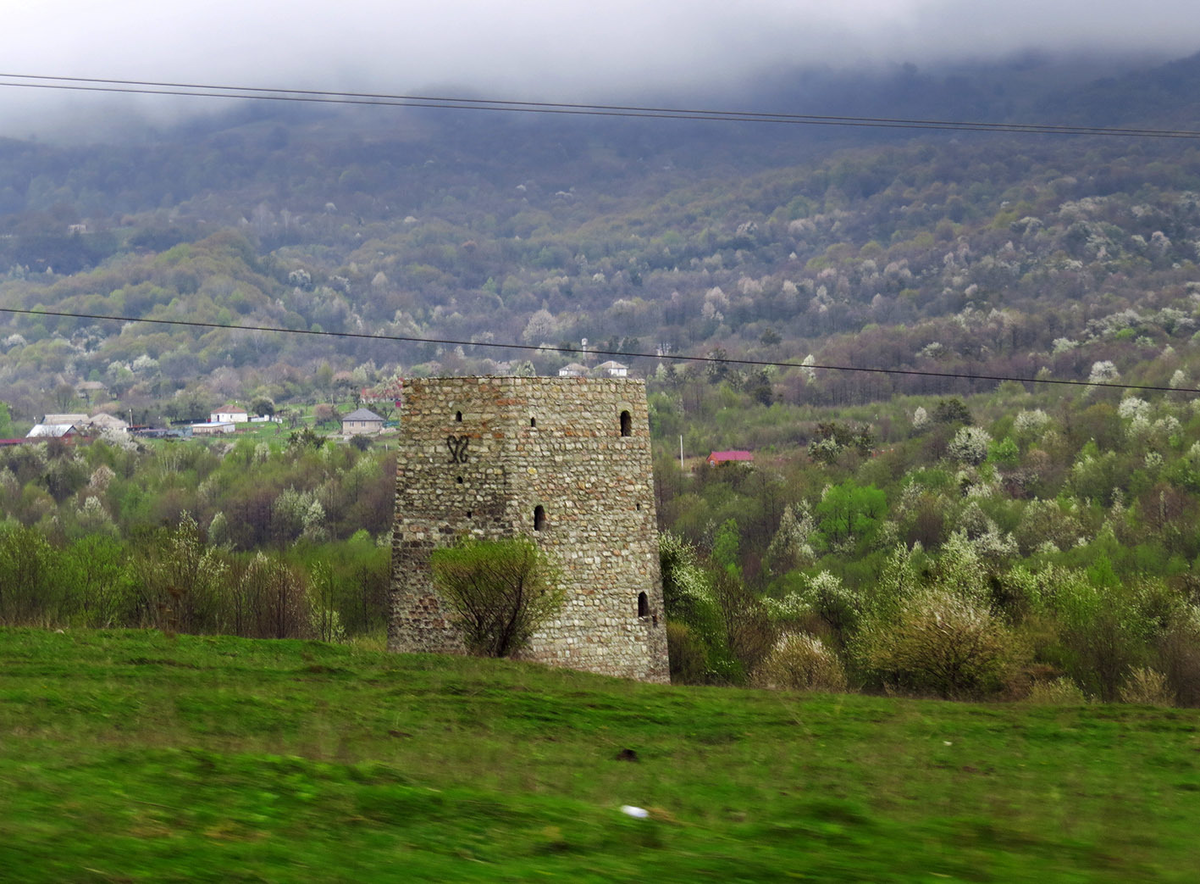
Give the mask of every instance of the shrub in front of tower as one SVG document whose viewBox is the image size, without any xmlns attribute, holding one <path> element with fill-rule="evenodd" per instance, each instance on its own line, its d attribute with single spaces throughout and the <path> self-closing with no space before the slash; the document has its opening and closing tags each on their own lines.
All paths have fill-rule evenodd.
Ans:
<svg viewBox="0 0 1200 884">
<path fill-rule="evenodd" d="M 469 652 L 481 656 L 502 657 L 511 656 L 527 645 L 533 633 L 561 608 L 565 599 L 558 569 L 542 550 L 527 537 L 502 540 L 464 540 L 453 546 L 435 549 L 430 557 L 434 582 L 447 605 Z"/>
</svg>

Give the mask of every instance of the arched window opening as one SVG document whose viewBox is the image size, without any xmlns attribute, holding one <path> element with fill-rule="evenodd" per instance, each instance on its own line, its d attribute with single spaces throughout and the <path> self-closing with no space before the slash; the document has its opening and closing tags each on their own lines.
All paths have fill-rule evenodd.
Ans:
<svg viewBox="0 0 1200 884">
<path fill-rule="evenodd" d="M 466 510 L 466 517 L 469 519 L 473 517 L 473 511 L 468 510 L 467 512 Z"/>
<path fill-rule="evenodd" d="M 530 420 L 530 427 L 532 428 L 536 428 L 537 424 L 537 422 L 536 417 L 531 417 Z"/>
<path fill-rule="evenodd" d="M 458 476 L 456 479 L 457 484 L 461 484 L 460 485 L 464 484 L 464 480 L 462 476 Z"/>
<path fill-rule="evenodd" d="M 537 505 L 534 510 L 534 531 L 543 531 L 546 526 L 546 519 L 545 510 L 542 505 Z"/>
<path fill-rule="evenodd" d="M 620 435 L 623 437 L 629 437 L 632 433 L 632 420 L 630 412 L 626 410 L 621 412 L 620 417 Z"/>
<path fill-rule="evenodd" d="M 648 616 L 649 612 L 647 593 L 641 591 L 638 596 L 638 617 L 641 618 Z"/>
<path fill-rule="evenodd" d="M 463 415 L 461 411 L 457 411 L 456 414 L 455 418 L 456 422 L 462 422 L 463 418 Z"/>
</svg>

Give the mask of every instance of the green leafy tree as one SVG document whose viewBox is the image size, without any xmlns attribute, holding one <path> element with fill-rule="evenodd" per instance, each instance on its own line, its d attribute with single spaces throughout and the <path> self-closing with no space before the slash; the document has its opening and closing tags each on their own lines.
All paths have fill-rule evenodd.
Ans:
<svg viewBox="0 0 1200 884">
<path fill-rule="evenodd" d="M 468 649 L 479 656 L 508 657 L 526 647 L 534 632 L 561 608 L 565 599 L 558 570 L 531 539 L 519 537 L 495 541 L 469 540 L 433 551 L 431 561 L 434 581 L 451 611 Z"/>
<path fill-rule="evenodd" d="M 868 539 L 876 530 L 887 512 L 887 501 L 885 492 L 873 485 L 861 486 L 851 479 L 829 488 L 815 509 L 819 524 L 818 534 L 827 548 L 842 546 Z"/>
<path fill-rule="evenodd" d="M 326 441 L 324 437 L 319 435 L 310 427 L 306 426 L 292 432 L 288 436 L 288 444 L 290 448 L 297 449 L 310 448 L 315 449 L 319 449 Z"/>
<path fill-rule="evenodd" d="M 716 532 L 713 543 L 712 560 L 721 570 L 740 575 L 739 555 L 740 540 L 737 522 L 732 518 L 724 521 Z"/>
<path fill-rule="evenodd" d="M 253 399 L 251 405 L 251 411 L 256 415 L 270 417 L 274 415 L 276 411 L 276 407 L 275 403 L 270 397 L 264 396 L 260 396 Z"/>
<path fill-rule="evenodd" d="M 960 398 L 956 397 L 938 399 L 933 412 L 933 420 L 938 423 L 971 425 L 973 421 L 970 411 Z"/>
</svg>

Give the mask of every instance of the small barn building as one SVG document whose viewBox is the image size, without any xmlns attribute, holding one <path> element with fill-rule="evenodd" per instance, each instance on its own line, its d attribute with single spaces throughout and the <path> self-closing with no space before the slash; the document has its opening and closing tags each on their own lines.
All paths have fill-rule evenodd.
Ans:
<svg viewBox="0 0 1200 884">
<path fill-rule="evenodd" d="M 201 423 L 192 424 L 190 427 L 194 436 L 231 434 L 236 431 L 236 426 L 234 422 L 230 421 L 210 421 Z"/>
</svg>

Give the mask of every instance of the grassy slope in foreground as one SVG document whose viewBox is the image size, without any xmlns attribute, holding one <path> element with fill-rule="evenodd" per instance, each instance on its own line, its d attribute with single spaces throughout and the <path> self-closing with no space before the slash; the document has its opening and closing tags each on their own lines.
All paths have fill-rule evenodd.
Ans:
<svg viewBox="0 0 1200 884">
<path fill-rule="evenodd" d="M 331 645 L 121 632 L 51 633 L 0 629 L 0 879 L 28 881 L 304 881 L 517 880 L 570 875 L 573 880 L 888 880 L 1191 881 L 1200 865 L 1200 711 L 1117 707 L 1041 708 L 649 686 L 530 666 L 473 659 L 390 655 Z M 651 820 L 635 820 L 618 812 L 622 803 L 652 808 Z M 616 760 L 623 748 L 635 750 L 638 761 Z"/>
</svg>

